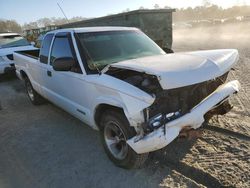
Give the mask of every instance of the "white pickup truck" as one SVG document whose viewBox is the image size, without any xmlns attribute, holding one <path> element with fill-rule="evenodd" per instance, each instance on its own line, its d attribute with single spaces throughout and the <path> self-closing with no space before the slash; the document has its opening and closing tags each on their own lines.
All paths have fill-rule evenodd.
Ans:
<svg viewBox="0 0 250 188">
<path fill-rule="evenodd" d="M 238 51 L 233 49 L 226 49 L 167 54 L 148 37 L 136 28 L 116 27 L 90 27 L 88 28 L 65 29 L 48 32 L 43 41 L 41 49 L 14 53 L 14 58 L 16 62 L 16 72 L 19 78 L 25 81 L 28 96 L 33 104 L 41 104 L 46 99 L 57 105 L 95 129 L 100 131 L 102 140 L 106 153 L 113 162 L 120 167 L 129 168 L 139 167 L 147 159 L 148 153 L 163 148 L 175 139 L 184 128 L 198 129 L 206 119 L 214 114 L 224 114 L 231 109 L 228 98 L 239 91 L 240 85 L 237 80 L 226 83 L 228 73 L 238 60 Z"/>
</svg>

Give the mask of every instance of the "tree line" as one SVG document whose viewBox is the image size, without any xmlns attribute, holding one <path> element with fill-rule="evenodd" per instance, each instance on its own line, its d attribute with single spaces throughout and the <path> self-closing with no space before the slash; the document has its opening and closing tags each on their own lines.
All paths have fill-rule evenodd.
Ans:
<svg viewBox="0 0 250 188">
<path fill-rule="evenodd" d="M 178 22 L 196 20 L 218 19 L 229 18 L 240 16 L 250 16 L 250 6 L 235 6 L 230 8 L 224 9 L 216 5 L 211 4 L 208 0 L 204 0 L 204 5 L 193 8 L 189 7 L 189 8 L 176 9 L 176 11 L 173 15 L 173 20 L 174 22 Z M 21 32 L 22 30 L 31 29 L 48 26 L 51 25 L 59 25 L 82 20 L 86 19 L 88 18 L 80 17 L 74 17 L 68 20 L 64 18 L 57 18 L 54 17 L 50 18 L 42 18 L 36 21 L 28 23 L 23 24 L 22 26 L 19 24 L 14 20 L 4 20 L 0 19 L 0 32 L 5 32 L 9 31 L 14 32 Z M 157 3 L 154 7 L 155 9 L 164 8 L 170 8 L 166 6 L 164 7 L 160 7 Z M 139 9 L 145 9 L 144 7 L 140 7 Z M 129 11 L 129 9 L 126 9 L 126 11 Z"/>
<path fill-rule="evenodd" d="M 200 20 L 217 19 L 231 18 L 241 16 L 250 16 L 250 6 L 235 6 L 230 8 L 224 9 L 216 5 L 210 4 L 206 5 L 208 6 L 200 6 L 193 8 L 190 7 L 185 9 L 177 9 L 175 13 L 173 15 L 173 21 L 175 22 L 179 22 L 196 20 Z"/>
<path fill-rule="evenodd" d="M 57 18 L 54 17 L 50 18 L 42 18 L 38 20 L 33 22 L 25 23 L 22 25 L 18 24 L 15 20 L 6 20 L 0 19 L 0 32 L 15 32 L 20 33 L 24 30 L 37 28 L 44 27 L 51 25 L 60 25 L 72 22 L 75 22 L 86 19 L 87 18 L 79 17 L 74 17 L 70 19 L 67 20 L 66 18 Z"/>
<path fill-rule="evenodd" d="M 15 32 L 20 33 L 22 30 L 22 28 L 20 24 L 19 24 L 14 20 L 1 20 L 0 18 L 0 32 Z"/>
<path fill-rule="evenodd" d="M 43 27 L 51 25 L 60 25 L 68 23 L 75 22 L 86 19 L 88 19 L 83 17 L 77 16 L 79 17 L 74 17 L 70 19 L 67 20 L 66 18 L 54 18 L 56 17 L 48 18 L 42 18 L 34 22 L 26 23 L 22 26 L 23 30 L 37 28 Z"/>
</svg>

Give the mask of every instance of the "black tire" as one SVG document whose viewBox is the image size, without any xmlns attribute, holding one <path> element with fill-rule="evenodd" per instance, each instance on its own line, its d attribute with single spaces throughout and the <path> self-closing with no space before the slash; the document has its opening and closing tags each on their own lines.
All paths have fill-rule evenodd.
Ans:
<svg viewBox="0 0 250 188">
<path fill-rule="evenodd" d="M 102 116 L 100 124 L 101 126 L 100 128 L 101 138 L 105 151 L 108 156 L 114 163 L 116 166 L 128 169 L 135 168 L 140 168 L 144 163 L 148 157 L 148 153 L 141 154 L 137 154 L 126 142 L 126 140 L 131 138 L 135 136 L 136 134 L 134 128 L 130 126 L 128 121 L 123 113 L 117 111 L 109 110 L 111 111 L 106 111 Z M 121 131 L 119 132 L 125 136 L 124 141 L 122 138 L 117 145 L 117 143 L 112 147 L 118 150 L 120 150 L 116 148 L 120 145 L 119 144 L 124 146 L 120 146 L 124 151 L 124 155 L 123 155 L 118 158 L 117 155 L 113 154 L 111 147 L 107 143 L 107 137 L 109 137 L 107 133 L 109 131 L 106 131 L 112 127 L 112 125 L 116 129 Z"/>
<path fill-rule="evenodd" d="M 45 103 L 47 101 L 35 91 L 28 77 L 27 77 L 24 79 L 25 83 L 26 92 L 29 98 L 32 103 L 32 104 L 36 105 L 40 105 Z"/>
</svg>

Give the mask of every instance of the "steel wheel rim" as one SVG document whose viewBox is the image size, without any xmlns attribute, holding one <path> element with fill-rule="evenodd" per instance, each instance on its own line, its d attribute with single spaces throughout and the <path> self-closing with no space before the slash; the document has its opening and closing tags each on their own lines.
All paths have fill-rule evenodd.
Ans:
<svg viewBox="0 0 250 188">
<path fill-rule="evenodd" d="M 27 91 L 29 98 L 33 101 L 34 100 L 34 96 L 33 89 L 30 82 L 28 82 L 27 85 Z"/>
<path fill-rule="evenodd" d="M 109 150 L 115 158 L 119 160 L 124 160 L 122 159 L 126 158 L 128 151 L 128 146 L 126 142 L 126 138 L 122 130 L 117 124 L 117 123 L 116 123 L 112 121 L 108 122 L 104 129 L 104 139 L 107 146 Z"/>
</svg>

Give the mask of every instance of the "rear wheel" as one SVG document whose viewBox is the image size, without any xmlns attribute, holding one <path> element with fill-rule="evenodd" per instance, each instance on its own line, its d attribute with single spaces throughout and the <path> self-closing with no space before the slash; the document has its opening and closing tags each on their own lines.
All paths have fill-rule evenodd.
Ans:
<svg viewBox="0 0 250 188">
<path fill-rule="evenodd" d="M 29 98 L 34 105 L 40 105 L 44 103 L 45 103 L 45 99 L 36 92 L 33 87 L 29 79 L 29 78 L 26 77 L 25 80 L 25 85 L 27 94 Z"/>
<path fill-rule="evenodd" d="M 100 130 L 102 142 L 103 142 L 104 148 L 109 158 L 118 166 L 124 168 L 137 168 L 141 167 L 146 160 L 148 156 L 148 153 L 142 154 L 138 154 L 128 145 L 126 141 L 136 135 L 134 128 L 129 125 L 129 123 L 126 118 L 122 113 L 115 111 L 108 111 L 103 114 L 103 115 L 101 119 L 101 130 Z"/>
</svg>

